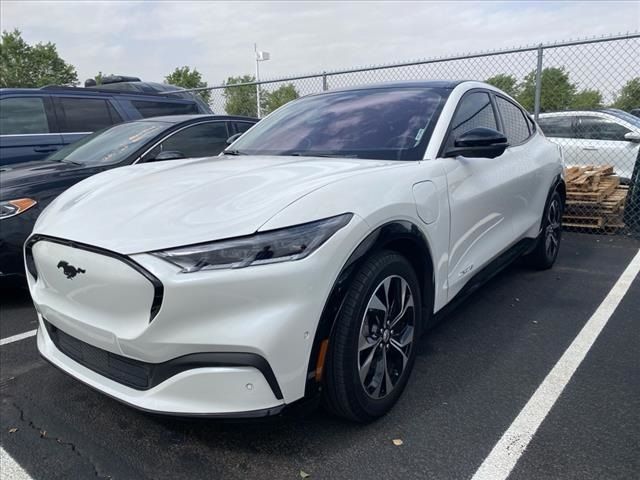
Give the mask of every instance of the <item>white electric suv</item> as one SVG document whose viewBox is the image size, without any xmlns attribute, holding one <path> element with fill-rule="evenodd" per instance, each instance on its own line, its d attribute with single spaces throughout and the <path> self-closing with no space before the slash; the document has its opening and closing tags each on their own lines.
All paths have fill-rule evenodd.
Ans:
<svg viewBox="0 0 640 480">
<path fill-rule="evenodd" d="M 136 408 L 179 415 L 260 416 L 279 414 L 285 407 L 321 399 L 334 414 L 364 422 L 385 414 L 402 394 L 413 366 L 418 336 L 451 304 L 520 254 L 535 268 L 550 268 L 558 253 L 565 192 L 560 148 L 546 139 L 522 108 L 507 95 L 483 82 L 424 82 L 362 87 L 307 96 L 287 104 L 250 129 L 218 158 L 160 162 L 111 170 L 77 184 L 55 199 L 39 218 L 24 248 L 30 290 L 39 315 L 38 349 L 47 360 L 84 383 Z"/>
</svg>

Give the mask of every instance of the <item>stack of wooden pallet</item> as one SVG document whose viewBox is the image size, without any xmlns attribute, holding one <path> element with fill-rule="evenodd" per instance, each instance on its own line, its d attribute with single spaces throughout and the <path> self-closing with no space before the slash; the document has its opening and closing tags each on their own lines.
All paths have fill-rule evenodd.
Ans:
<svg viewBox="0 0 640 480">
<path fill-rule="evenodd" d="M 584 166 L 582 167 L 571 167 L 566 170 L 565 177 L 567 188 L 567 199 L 563 225 L 567 227 L 573 227 L 597 229 L 615 229 L 624 227 L 623 216 L 624 206 L 629 187 L 620 185 L 619 177 L 615 175 L 612 166 Z"/>
</svg>

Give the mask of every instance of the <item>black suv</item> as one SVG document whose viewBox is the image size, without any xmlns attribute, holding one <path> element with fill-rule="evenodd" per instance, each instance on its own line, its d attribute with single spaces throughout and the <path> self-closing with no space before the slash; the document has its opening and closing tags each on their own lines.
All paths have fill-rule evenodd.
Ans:
<svg viewBox="0 0 640 480">
<path fill-rule="evenodd" d="M 189 92 L 180 92 L 178 87 L 135 80 L 133 81 L 114 81 L 98 87 L 84 88 L 51 86 L 38 89 L 0 89 L 0 165 L 10 164 L 43 159 L 64 146 L 74 142 L 90 133 L 121 122 L 151 117 L 181 114 L 212 114 L 208 105 L 197 96 Z M 131 77 L 119 77 L 127 80 Z"/>
</svg>

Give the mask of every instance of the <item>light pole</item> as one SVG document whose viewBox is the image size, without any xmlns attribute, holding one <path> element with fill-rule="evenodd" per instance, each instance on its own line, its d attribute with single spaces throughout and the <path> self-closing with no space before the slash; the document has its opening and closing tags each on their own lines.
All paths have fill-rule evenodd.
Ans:
<svg viewBox="0 0 640 480">
<path fill-rule="evenodd" d="M 260 89 L 259 66 L 259 62 L 269 60 L 270 56 L 269 52 L 262 51 L 258 51 L 256 42 L 254 44 L 254 48 L 256 63 L 256 87 L 257 109 L 257 115 L 259 119 L 261 116 L 261 108 Z"/>
</svg>

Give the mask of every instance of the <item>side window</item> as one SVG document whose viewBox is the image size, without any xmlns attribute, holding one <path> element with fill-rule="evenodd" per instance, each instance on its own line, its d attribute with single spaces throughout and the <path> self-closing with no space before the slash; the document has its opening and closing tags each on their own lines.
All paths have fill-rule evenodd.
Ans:
<svg viewBox="0 0 640 480">
<path fill-rule="evenodd" d="M 453 118 L 451 126 L 451 131 L 448 141 L 448 145 L 452 146 L 455 138 L 472 129 L 479 127 L 484 127 L 493 129 L 497 129 L 497 124 L 489 95 L 484 92 L 474 92 L 463 97 Z"/>
<path fill-rule="evenodd" d="M 21 134 L 35 134 L 50 133 L 43 97 L 33 97 L 19 97 L 5 98 L 0 101 L 0 135 Z"/>
<path fill-rule="evenodd" d="M 529 124 L 521 109 L 511 102 L 501 97 L 496 96 L 496 100 L 497 106 L 502 118 L 504 132 L 510 145 L 517 145 L 522 143 L 530 137 L 531 133 L 529 128 Z"/>
<path fill-rule="evenodd" d="M 226 141 L 229 136 L 225 122 L 219 121 L 200 124 L 185 128 L 164 140 L 158 147 L 154 148 L 153 153 L 157 154 L 161 151 L 177 151 L 181 152 L 188 158 L 211 156 L 217 155 L 227 146 Z"/>
<path fill-rule="evenodd" d="M 253 123 L 245 122 L 234 122 L 236 133 L 244 133 L 254 125 Z"/>
<path fill-rule="evenodd" d="M 62 126 L 61 132 L 92 132 L 122 122 L 122 119 L 108 101 L 103 99 L 87 98 L 59 97 L 58 103 L 63 114 L 65 121 Z"/>
<path fill-rule="evenodd" d="M 188 103 L 166 102 L 152 101 L 132 100 L 131 104 L 136 108 L 143 118 L 171 115 L 192 114 L 198 113 L 197 107 L 195 103 Z"/>
<path fill-rule="evenodd" d="M 576 130 L 577 138 L 594 140 L 627 141 L 624 137 L 630 130 L 614 121 L 604 118 L 592 116 L 580 116 L 577 120 Z"/>
<path fill-rule="evenodd" d="M 554 117 L 542 117 L 538 119 L 538 123 L 544 134 L 549 137 L 562 138 L 575 138 L 575 133 L 573 129 L 573 116 L 556 116 Z"/>
</svg>

